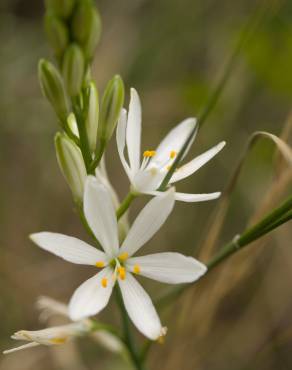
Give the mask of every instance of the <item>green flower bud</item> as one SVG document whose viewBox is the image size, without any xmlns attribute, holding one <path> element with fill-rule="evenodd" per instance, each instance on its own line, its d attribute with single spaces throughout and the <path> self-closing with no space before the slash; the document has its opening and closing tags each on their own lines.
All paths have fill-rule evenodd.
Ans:
<svg viewBox="0 0 292 370">
<path fill-rule="evenodd" d="M 74 113 L 70 113 L 67 119 L 67 121 L 69 129 L 73 135 L 75 135 L 78 139 L 79 137 L 79 132 L 78 127 Z"/>
<path fill-rule="evenodd" d="M 89 83 L 87 99 L 88 99 L 88 107 L 86 120 L 85 122 L 89 145 L 91 152 L 95 152 L 96 147 L 97 135 L 98 126 L 99 112 L 99 107 L 98 92 L 94 83 L 94 82 Z"/>
<path fill-rule="evenodd" d="M 84 72 L 84 59 L 82 51 L 77 44 L 71 44 L 66 50 L 64 55 L 63 64 L 63 76 L 66 88 L 69 95 L 74 97 L 79 94 L 81 89 L 83 80 Z"/>
<path fill-rule="evenodd" d="M 106 88 L 102 98 L 100 116 L 98 128 L 98 137 L 101 141 L 106 142 L 110 139 L 116 126 L 124 101 L 124 85 L 122 80 L 120 76 L 116 75 L 109 81 Z"/>
<path fill-rule="evenodd" d="M 82 47 L 84 51 L 86 59 L 91 60 L 94 54 L 95 49 L 99 41 L 101 33 L 101 21 L 100 16 L 97 10 L 94 6 L 91 0 L 80 0 L 77 7 L 73 17 L 72 26 L 72 32 L 74 39 L 78 41 Z"/>
<path fill-rule="evenodd" d="M 61 57 L 68 43 L 69 38 L 68 33 L 66 26 L 62 20 L 51 14 L 46 14 L 45 19 L 45 29 L 47 36 L 49 42 L 55 53 L 57 57 Z"/>
<path fill-rule="evenodd" d="M 65 90 L 63 83 L 62 78 L 60 74 L 54 65 L 48 61 L 43 59 L 39 61 L 38 72 L 38 76 L 42 91 L 45 97 L 49 100 L 61 122 L 63 124 L 66 122 L 67 116 L 69 112 L 68 103 Z"/>
<path fill-rule="evenodd" d="M 58 16 L 65 19 L 69 17 L 71 14 L 73 10 L 73 8 L 75 4 L 75 0 L 45 0 L 45 4 L 47 9 Z"/>
<path fill-rule="evenodd" d="M 85 166 L 81 152 L 77 145 L 63 133 L 57 133 L 55 137 L 55 144 L 57 159 L 61 170 L 72 192 L 74 199 L 77 203 L 81 204 L 83 200 L 84 184 L 87 174 Z"/>
</svg>

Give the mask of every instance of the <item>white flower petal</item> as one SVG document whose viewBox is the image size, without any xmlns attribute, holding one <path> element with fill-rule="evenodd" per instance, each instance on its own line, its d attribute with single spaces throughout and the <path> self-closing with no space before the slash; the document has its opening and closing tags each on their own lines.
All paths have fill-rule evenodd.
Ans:
<svg viewBox="0 0 292 370">
<path fill-rule="evenodd" d="M 18 351 L 33 347 L 39 346 L 41 344 L 34 342 L 30 342 L 32 343 L 29 343 L 19 346 L 18 347 L 3 351 L 3 354 L 8 354 Z"/>
<path fill-rule="evenodd" d="M 41 232 L 39 233 L 31 234 L 30 237 L 33 242 L 43 249 L 52 253 L 62 258 L 67 261 L 77 264 L 92 265 L 99 261 L 106 263 L 107 259 L 105 253 L 74 237 L 63 235 L 63 234 L 47 232 Z"/>
<path fill-rule="evenodd" d="M 193 159 L 193 160 L 178 168 L 171 178 L 170 183 L 173 183 L 185 178 L 191 175 L 199 169 L 210 160 L 219 152 L 222 150 L 226 143 L 223 141 L 204 153 Z"/>
<path fill-rule="evenodd" d="M 12 335 L 12 339 L 18 340 L 22 340 L 36 342 L 40 344 L 49 346 L 57 344 L 62 344 L 66 342 L 70 338 L 75 336 L 79 336 L 89 331 L 90 327 L 87 322 L 78 322 L 60 326 L 51 327 L 39 330 L 33 331 L 21 330 Z"/>
<path fill-rule="evenodd" d="M 162 172 L 157 169 L 153 168 L 152 169 L 140 170 L 136 173 L 132 181 L 132 184 L 135 191 L 139 192 L 144 193 L 148 191 L 152 191 L 157 189 L 165 176 L 165 173 Z"/>
<path fill-rule="evenodd" d="M 130 100 L 128 116 L 126 132 L 126 138 L 128 154 L 130 165 L 132 175 L 137 172 L 140 167 L 140 156 L 141 134 L 141 105 L 139 97 L 137 91 L 131 87 L 131 96 Z"/>
<path fill-rule="evenodd" d="M 139 268 L 139 274 L 158 281 L 171 284 L 176 284 L 193 282 L 199 279 L 207 270 L 206 266 L 192 257 L 188 257 L 178 253 L 167 253 L 160 253 L 137 257 L 130 258 L 126 263 L 126 268 L 133 272 L 135 266 Z"/>
<path fill-rule="evenodd" d="M 84 198 L 84 213 L 90 227 L 106 253 L 110 257 L 115 256 L 118 251 L 119 244 L 118 241 L 118 228 L 114 206 L 109 192 L 105 186 L 98 183 L 96 179 L 92 176 L 88 176 L 86 180 Z"/>
<path fill-rule="evenodd" d="M 111 295 L 114 284 L 113 273 L 112 269 L 108 267 L 103 269 L 99 273 L 87 280 L 80 286 L 77 288 L 72 297 L 69 304 L 69 315 L 72 320 L 77 321 L 94 315 L 101 311 L 108 303 Z M 107 279 L 107 285 L 105 288 L 102 284 L 102 279 Z"/>
<path fill-rule="evenodd" d="M 127 117 L 127 111 L 124 109 L 122 109 L 119 120 L 117 126 L 116 135 L 116 139 L 119 156 L 126 173 L 130 180 L 131 180 L 131 173 L 130 168 L 125 158 L 124 151 L 125 150 L 126 138 Z"/>
<path fill-rule="evenodd" d="M 101 164 L 100 166 L 96 168 L 95 175 L 96 173 L 96 179 L 107 188 L 111 196 L 114 206 L 116 210 L 118 209 L 120 205 L 120 201 L 117 194 L 115 190 L 111 184 L 107 175 L 104 158 L 101 160 Z M 118 223 L 119 235 L 124 235 L 128 232 L 129 228 L 128 212 L 125 212 L 123 216 L 119 219 Z"/>
<path fill-rule="evenodd" d="M 193 194 L 176 192 L 175 195 L 175 199 L 176 201 L 191 202 L 200 202 L 212 200 L 216 199 L 221 196 L 221 192 L 208 193 L 204 194 Z"/>
<path fill-rule="evenodd" d="M 161 323 L 159 317 L 151 300 L 149 296 L 143 288 L 131 274 L 132 273 L 127 273 L 127 276 L 125 280 L 119 280 L 119 285 L 121 290 L 124 303 L 126 309 L 130 318 L 139 331 L 147 337 L 152 340 L 156 340 L 161 336 L 162 332 L 162 328 Z"/>
<path fill-rule="evenodd" d="M 184 144 L 187 138 L 196 125 L 196 118 L 188 118 L 183 121 L 172 129 L 163 140 L 160 144 L 156 150 L 156 154 L 151 161 L 149 167 L 153 163 L 161 164 L 165 162 L 170 159 L 170 154 L 172 151 L 179 152 Z M 195 134 L 189 146 L 189 148 L 195 138 Z M 187 150 L 185 154 L 187 154 Z"/>
<path fill-rule="evenodd" d="M 174 189 L 172 188 L 167 191 L 168 192 L 161 193 L 161 195 L 152 199 L 147 204 L 138 215 L 121 247 L 121 253 L 127 252 L 131 256 L 142 246 L 159 230 L 166 220 L 172 210 L 174 203 Z"/>
</svg>

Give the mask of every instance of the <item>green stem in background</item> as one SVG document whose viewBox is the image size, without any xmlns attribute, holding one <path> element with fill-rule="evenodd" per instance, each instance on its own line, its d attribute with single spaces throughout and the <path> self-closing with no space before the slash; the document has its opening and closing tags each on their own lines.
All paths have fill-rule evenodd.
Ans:
<svg viewBox="0 0 292 370">
<path fill-rule="evenodd" d="M 120 205 L 116 212 L 117 219 L 119 220 L 128 209 L 133 200 L 135 199 L 137 195 L 135 193 L 131 192 L 129 192 Z"/>
<path fill-rule="evenodd" d="M 290 196 L 282 205 L 275 209 L 255 225 L 244 232 L 242 234 L 235 237 L 228 243 L 207 263 L 208 271 L 204 276 L 207 276 L 210 271 L 232 255 L 251 243 L 292 219 L 292 196 Z M 177 287 L 173 289 L 160 298 L 157 303 L 161 308 L 166 306 L 188 288 L 194 286 L 191 284 Z"/>
<path fill-rule="evenodd" d="M 198 117 L 197 124 L 192 131 L 182 147 L 166 175 L 163 180 L 158 190 L 164 192 L 172 176 L 186 152 L 193 139 L 193 138 L 197 131 L 197 127 L 201 127 L 217 103 L 233 71 L 237 61 L 238 56 L 246 42 L 254 32 L 258 26 L 267 8 L 260 5 L 259 7 L 253 14 L 249 19 L 245 27 L 242 32 L 240 37 L 227 63 L 222 75 L 213 91 L 213 92 L 204 108 Z"/>
<path fill-rule="evenodd" d="M 116 298 L 117 302 L 120 309 L 123 327 L 124 336 L 123 340 L 127 348 L 132 361 L 134 366 L 135 366 L 136 370 L 145 370 L 145 368 L 141 359 L 138 352 L 137 352 L 135 344 L 133 340 L 130 326 L 130 322 L 123 301 L 121 293 L 119 287 L 115 287 Z"/>
</svg>

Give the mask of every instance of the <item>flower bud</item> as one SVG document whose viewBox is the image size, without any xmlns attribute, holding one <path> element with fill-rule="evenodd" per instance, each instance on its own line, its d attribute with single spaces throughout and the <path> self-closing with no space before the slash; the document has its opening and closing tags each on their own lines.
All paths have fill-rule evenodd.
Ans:
<svg viewBox="0 0 292 370">
<path fill-rule="evenodd" d="M 84 51 L 86 59 L 90 60 L 93 57 L 95 49 L 99 41 L 101 33 L 101 21 L 100 16 L 97 10 L 94 6 L 91 0 L 80 0 L 78 4 L 75 12 L 73 17 L 72 26 L 72 31 L 74 39 L 78 41 L 81 45 Z"/>
<path fill-rule="evenodd" d="M 78 95 L 81 89 L 84 73 L 84 59 L 82 51 L 77 44 L 71 44 L 66 50 L 64 55 L 63 64 L 63 68 L 62 68 L 64 80 L 67 91 L 70 96 L 74 96 Z"/>
<path fill-rule="evenodd" d="M 45 29 L 47 36 L 49 42 L 55 53 L 57 57 L 61 57 L 68 43 L 69 36 L 68 35 L 68 31 L 66 27 L 66 26 L 62 20 L 51 14 L 46 14 L 45 19 Z"/>
<path fill-rule="evenodd" d="M 68 184 L 71 189 L 74 199 L 77 203 L 81 204 L 83 200 L 84 182 L 87 175 L 85 166 L 82 155 L 80 150 L 75 143 L 64 134 L 58 132 L 55 137 L 55 145 L 57 157 L 58 162 L 62 172 Z"/>
<path fill-rule="evenodd" d="M 79 134 L 78 126 L 76 121 L 76 117 L 75 117 L 74 113 L 70 113 L 67 119 L 67 121 L 69 129 L 73 135 L 74 135 L 78 138 L 80 137 Z"/>
<path fill-rule="evenodd" d="M 91 152 L 95 152 L 96 147 L 97 135 L 99 115 L 99 107 L 98 92 L 94 83 L 95 82 L 90 82 L 88 89 L 88 107 L 86 121 L 85 120 L 86 129 L 89 145 Z"/>
<path fill-rule="evenodd" d="M 66 121 L 69 109 L 68 107 L 68 103 L 61 75 L 53 64 L 45 60 L 40 60 L 38 68 L 38 76 L 42 91 L 45 97 L 49 100 L 61 122 L 64 124 Z"/>
<path fill-rule="evenodd" d="M 116 75 L 109 81 L 106 88 L 102 98 L 100 116 L 98 128 L 98 138 L 102 141 L 107 142 L 111 137 L 116 126 L 124 101 L 124 85 L 122 80 L 120 76 Z"/>
<path fill-rule="evenodd" d="M 45 2 L 47 10 L 51 11 L 51 12 L 60 17 L 65 19 L 69 17 L 71 15 L 73 8 L 75 4 L 75 0 L 46 0 Z"/>
</svg>

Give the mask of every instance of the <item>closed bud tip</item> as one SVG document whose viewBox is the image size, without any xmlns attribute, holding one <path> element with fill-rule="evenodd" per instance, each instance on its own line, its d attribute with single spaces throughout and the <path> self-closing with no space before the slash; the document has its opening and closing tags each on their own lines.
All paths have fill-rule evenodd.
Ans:
<svg viewBox="0 0 292 370">
<path fill-rule="evenodd" d="M 90 0 L 80 0 L 77 6 L 73 16 L 72 27 L 72 32 L 75 40 L 79 42 L 83 49 L 87 60 L 91 60 L 94 54 L 95 49 L 99 41 L 101 33 L 101 19 L 99 14 L 92 1 Z"/>
<path fill-rule="evenodd" d="M 109 81 L 107 85 L 102 99 L 100 115 L 98 130 L 98 138 L 102 141 L 107 142 L 111 137 L 116 126 L 124 101 L 124 85 L 122 80 L 120 76 L 116 75 Z"/>
<path fill-rule="evenodd" d="M 73 97 L 79 94 L 82 84 L 84 74 L 84 70 L 85 66 L 83 54 L 81 48 L 76 44 L 71 44 L 66 50 L 64 55 L 62 72 L 63 70 L 63 76 L 66 88 L 69 95 Z"/>
<path fill-rule="evenodd" d="M 94 153 L 96 148 L 97 135 L 99 116 L 99 103 L 98 92 L 94 82 L 90 82 L 87 92 L 87 115 L 85 123 L 88 140 L 91 152 Z"/>
<path fill-rule="evenodd" d="M 55 144 L 57 159 L 62 172 L 72 192 L 74 199 L 77 203 L 81 204 L 83 200 L 84 183 L 87 175 L 85 166 L 80 149 L 78 148 L 76 144 L 63 133 L 57 133 L 55 137 Z"/>
<path fill-rule="evenodd" d="M 59 58 L 61 57 L 68 43 L 69 37 L 68 35 L 68 31 L 65 24 L 62 20 L 51 13 L 47 13 L 45 17 L 45 29 L 47 36 L 49 42 L 54 51 L 55 55 Z"/>
<path fill-rule="evenodd" d="M 38 70 L 38 75 L 41 88 L 44 95 L 50 102 L 61 122 L 63 124 L 65 123 L 67 118 L 68 112 L 68 103 L 63 83 L 62 78 L 60 74 L 54 65 L 48 61 L 43 59 L 39 61 Z"/>
<path fill-rule="evenodd" d="M 45 0 L 46 9 L 59 17 L 66 19 L 71 15 L 75 4 L 75 0 Z"/>
</svg>

